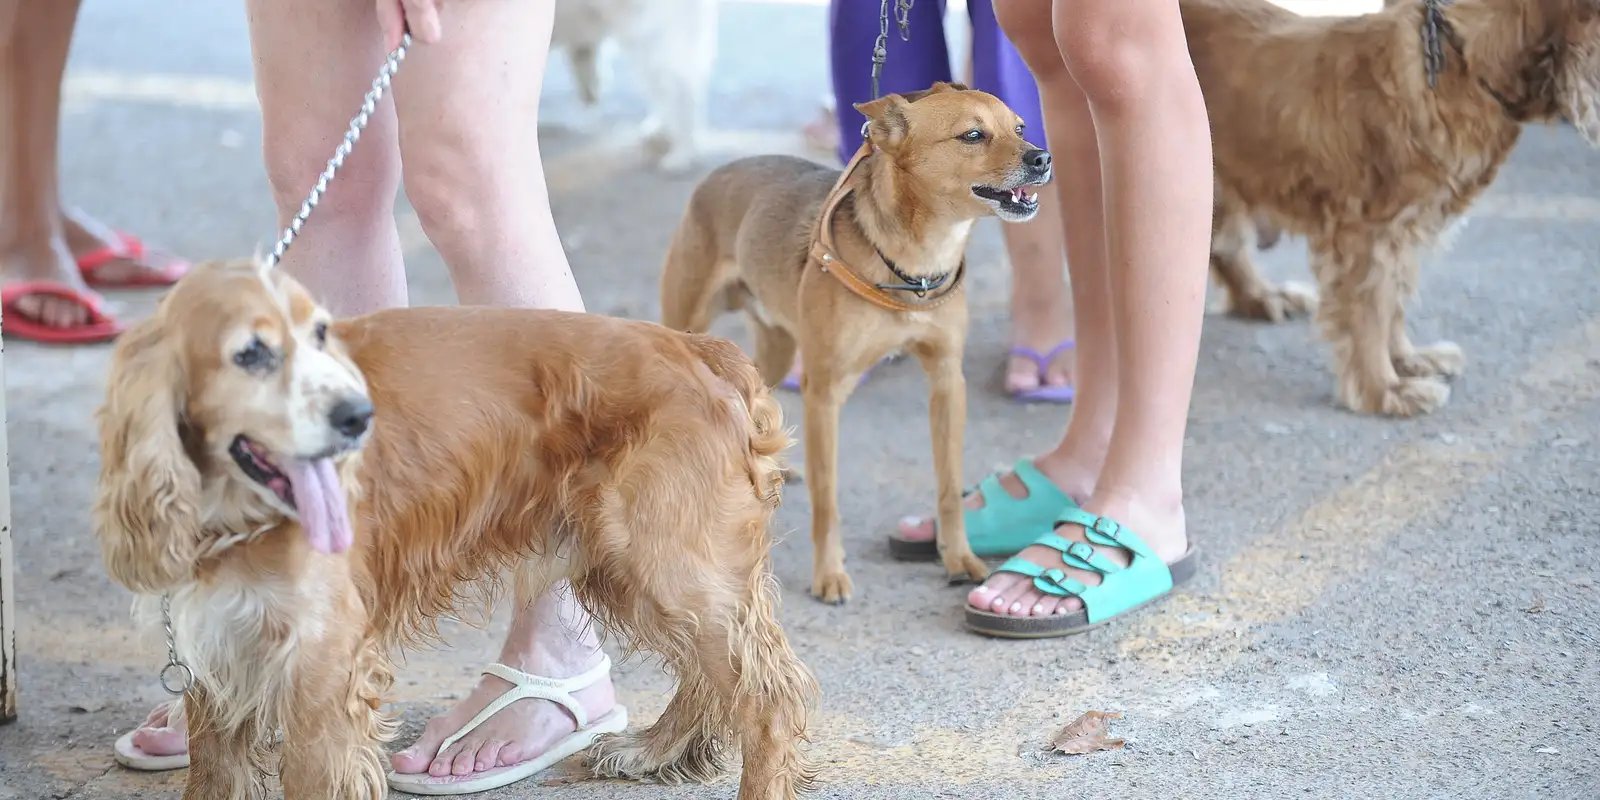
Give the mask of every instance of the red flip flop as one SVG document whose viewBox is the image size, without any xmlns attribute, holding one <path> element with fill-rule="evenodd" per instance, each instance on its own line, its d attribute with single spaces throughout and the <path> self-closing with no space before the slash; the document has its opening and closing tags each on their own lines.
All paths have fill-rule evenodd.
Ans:
<svg viewBox="0 0 1600 800">
<path fill-rule="evenodd" d="M 95 274 L 108 264 L 118 260 L 139 261 L 146 255 L 145 246 L 141 239 L 132 234 L 117 231 L 117 244 L 102 247 L 84 254 L 76 258 L 77 267 L 88 285 L 106 288 L 145 288 L 170 286 L 186 275 L 192 265 L 188 261 L 174 260 L 161 270 L 142 268 L 135 271 L 133 277 L 121 280 L 101 280 Z"/>
<path fill-rule="evenodd" d="M 101 343 L 112 340 L 124 330 L 123 324 L 102 310 L 100 298 L 92 294 L 84 294 L 62 284 L 46 281 L 14 283 L 0 287 L 0 313 L 3 317 L 0 327 L 5 337 L 50 344 L 72 345 Z M 29 295 L 46 295 L 60 298 L 76 303 L 88 311 L 88 322 L 74 327 L 64 328 L 47 325 L 14 309 L 16 301 Z"/>
</svg>

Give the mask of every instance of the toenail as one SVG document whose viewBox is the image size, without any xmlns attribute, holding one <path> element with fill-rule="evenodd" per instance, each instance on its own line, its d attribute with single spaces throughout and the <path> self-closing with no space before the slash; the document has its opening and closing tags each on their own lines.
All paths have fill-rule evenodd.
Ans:
<svg viewBox="0 0 1600 800">
<path fill-rule="evenodd" d="M 1013 603 L 1009 610 L 1014 614 L 1019 613 L 1022 609 L 1022 605 L 1019 601 L 1018 603 Z"/>
<path fill-rule="evenodd" d="M 1042 604 L 1038 604 L 1033 607 L 1032 613 L 1035 615 L 1039 615 L 1043 612 L 1044 608 Z"/>
</svg>

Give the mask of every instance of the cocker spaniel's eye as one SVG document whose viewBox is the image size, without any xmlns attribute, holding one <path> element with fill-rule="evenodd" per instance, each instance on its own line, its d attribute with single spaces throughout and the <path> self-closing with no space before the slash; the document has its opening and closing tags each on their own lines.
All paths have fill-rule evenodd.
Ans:
<svg viewBox="0 0 1600 800">
<path fill-rule="evenodd" d="M 971 143 L 981 142 L 986 138 L 986 134 L 981 130 L 977 129 L 973 129 L 964 133 L 958 137 L 960 140 Z"/>
<path fill-rule="evenodd" d="M 276 368 L 277 357 L 273 350 L 269 347 L 258 337 L 254 337 L 248 345 L 233 355 L 233 362 L 241 368 L 254 373 L 262 373 L 269 372 Z"/>
<path fill-rule="evenodd" d="M 317 322 L 314 328 L 314 337 L 319 348 L 326 345 L 328 330 L 328 323 L 324 322 Z"/>
<path fill-rule="evenodd" d="M 1015 129 L 1015 133 L 1020 137 L 1024 136 L 1025 124 L 1018 124 Z"/>
</svg>

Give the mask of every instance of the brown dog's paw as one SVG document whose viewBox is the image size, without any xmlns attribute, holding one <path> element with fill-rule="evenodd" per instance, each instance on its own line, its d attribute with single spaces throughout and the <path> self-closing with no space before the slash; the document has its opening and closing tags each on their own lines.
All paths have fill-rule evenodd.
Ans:
<svg viewBox="0 0 1600 800">
<path fill-rule="evenodd" d="M 1365 396 L 1362 402 L 1346 402 L 1347 406 L 1359 412 L 1395 417 L 1410 417 L 1433 412 L 1446 404 L 1450 395 L 1450 387 L 1441 379 L 1428 377 L 1403 378 L 1380 393 Z"/>
<path fill-rule="evenodd" d="M 851 579 L 842 569 L 832 572 L 815 574 L 812 582 L 811 593 L 815 598 L 831 605 L 842 605 L 850 599 L 853 589 Z"/>
<path fill-rule="evenodd" d="M 1460 347 L 1454 343 L 1445 341 L 1425 347 L 1418 348 L 1409 353 L 1398 356 L 1393 361 L 1395 370 L 1403 377 L 1422 378 L 1455 377 L 1463 371 L 1465 363 L 1465 357 Z"/>
<path fill-rule="evenodd" d="M 1289 319 L 1308 315 L 1316 309 L 1317 297 L 1315 290 L 1304 284 L 1293 282 L 1286 283 L 1261 294 L 1235 298 L 1230 301 L 1229 313 L 1234 317 L 1278 323 Z"/>
<path fill-rule="evenodd" d="M 947 578 L 951 585 L 970 582 L 980 582 L 988 578 L 989 570 L 985 562 L 967 549 L 965 552 L 957 553 L 946 551 L 942 556 Z"/>
</svg>

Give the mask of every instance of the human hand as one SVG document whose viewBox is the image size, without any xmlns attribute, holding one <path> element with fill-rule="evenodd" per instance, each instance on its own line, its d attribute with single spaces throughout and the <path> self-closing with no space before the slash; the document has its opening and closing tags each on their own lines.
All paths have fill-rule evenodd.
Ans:
<svg viewBox="0 0 1600 800">
<path fill-rule="evenodd" d="M 408 26 L 414 39 L 426 43 L 438 42 L 442 35 L 438 9 L 443 0 L 377 0 L 376 9 L 386 48 L 391 51 L 398 47 Z"/>
</svg>

